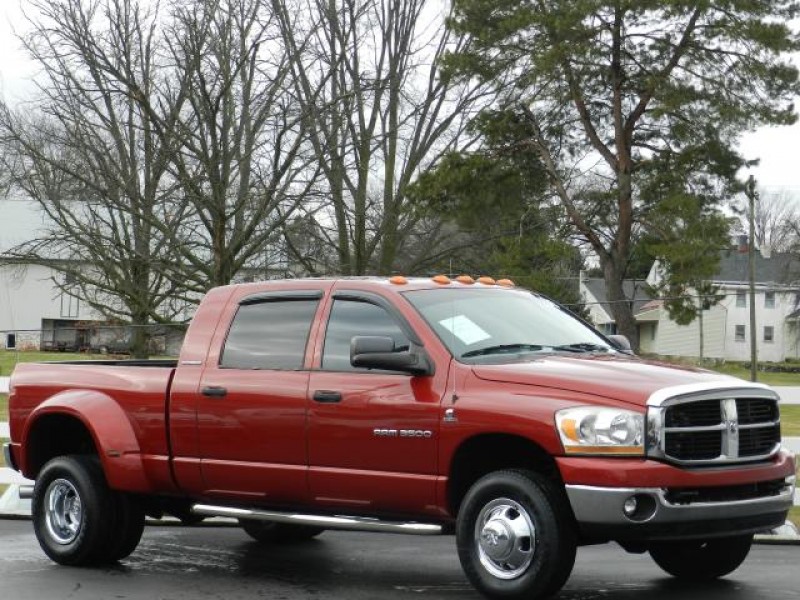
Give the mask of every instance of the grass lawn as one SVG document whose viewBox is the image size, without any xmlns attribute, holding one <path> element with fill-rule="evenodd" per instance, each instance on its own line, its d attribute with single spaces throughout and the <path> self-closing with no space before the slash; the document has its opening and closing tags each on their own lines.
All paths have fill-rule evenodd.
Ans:
<svg viewBox="0 0 800 600">
<path fill-rule="evenodd" d="M 790 509 L 788 518 L 800 529 L 800 506 L 795 506 Z"/>
<path fill-rule="evenodd" d="M 8 403 L 7 396 L 3 394 L 0 394 L 0 422 L 8 422 L 9 418 L 8 417 Z"/>
<path fill-rule="evenodd" d="M 783 405 L 780 407 L 781 413 L 781 432 L 783 436 L 800 436 L 800 405 Z"/>
<path fill-rule="evenodd" d="M 800 386 L 800 374 L 794 373 L 778 373 L 759 371 L 757 373 L 757 382 L 764 383 L 770 385 L 787 385 Z M 750 370 L 745 368 L 741 364 L 731 363 L 707 367 L 712 370 L 750 381 Z"/>
<path fill-rule="evenodd" d="M 80 360 L 103 359 L 113 358 L 106 355 L 79 353 L 53 352 L 23 351 L 18 352 L 16 351 L 0 350 L 0 376 L 9 376 L 13 370 L 14 366 L 19 362 L 65 361 L 72 360 Z"/>
</svg>

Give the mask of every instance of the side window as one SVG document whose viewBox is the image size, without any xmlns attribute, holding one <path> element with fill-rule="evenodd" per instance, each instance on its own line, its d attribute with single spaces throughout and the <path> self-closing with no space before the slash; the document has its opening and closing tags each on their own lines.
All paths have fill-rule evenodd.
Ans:
<svg viewBox="0 0 800 600">
<path fill-rule="evenodd" d="M 302 368 L 309 332 L 320 300 L 316 299 L 310 300 L 290 300 L 268 301 L 240 306 L 235 316 L 226 340 L 220 364 L 221 368 L 245 369 L 297 370 Z"/>
<path fill-rule="evenodd" d="M 350 343 L 353 336 L 388 336 L 394 339 L 396 350 L 408 349 L 410 343 L 396 321 L 384 308 L 370 303 L 350 300 L 335 300 L 331 312 L 326 331 L 322 362 L 322 369 L 336 371 L 361 371 L 366 369 L 354 368 L 350 363 Z"/>
</svg>

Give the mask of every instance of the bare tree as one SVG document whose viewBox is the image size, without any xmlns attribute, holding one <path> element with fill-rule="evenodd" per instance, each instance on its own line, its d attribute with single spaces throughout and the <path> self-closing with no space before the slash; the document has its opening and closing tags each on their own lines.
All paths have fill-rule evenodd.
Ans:
<svg viewBox="0 0 800 600">
<path fill-rule="evenodd" d="M 154 93 L 152 82 L 156 82 L 158 16 L 127 0 L 98 2 L 34 0 L 31 4 L 38 14 L 31 21 L 32 33 L 24 40 L 28 51 L 44 72 L 37 99 L 15 111 L 4 105 L 0 111 L 0 129 L 5 162 L 13 174 L 13 185 L 36 203 L 48 218 L 49 232 L 19 246 L 8 253 L 18 260 L 47 265 L 64 274 L 54 281 L 65 292 L 79 297 L 106 317 L 135 325 L 131 349 L 138 356 L 147 354 L 145 324 L 172 320 L 182 308 L 182 289 L 167 277 L 166 267 L 174 249 L 153 223 L 174 227 L 184 215 L 179 206 L 166 211 L 164 199 L 174 194 L 175 186 L 168 172 L 169 159 L 168 144 L 152 130 L 145 116 L 107 66 L 145 82 L 138 93 L 146 96 Z"/>
<path fill-rule="evenodd" d="M 413 211 L 405 192 L 416 174 L 443 154 L 463 144 L 465 126 L 487 89 L 477 84 L 455 84 L 439 76 L 438 61 L 448 51 L 462 49 L 464 41 L 444 28 L 444 15 L 437 13 L 439 4 L 422 0 L 271 0 L 280 20 L 283 42 L 288 50 L 297 100 L 307 118 L 311 143 L 323 176 L 321 188 L 329 200 L 324 206 L 314 205 L 320 240 L 336 249 L 336 263 L 329 268 L 346 274 L 387 273 L 398 267 L 417 263 L 421 257 L 414 256 L 421 246 L 409 244 L 421 217 Z"/>
<path fill-rule="evenodd" d="M 785 189 L 776 191 L 761 190 L 755 208 L 755 234 L 756 246 L 761 249 L 768 249 L 774 252 L 787 252 L 800 241 L 797 231 L 800 227 L 800 202 L 795 195 Z M 741 216 L 743 231 L 747 230 L 746 216 Z"/>
<path fill-rule="evenodd" d="M 225 285 L 246 268 L 261 267 L 265 247 L 275 242 L 282 227 L 300 203 L 307 201 L 315 174 L 310 155 L 304 154 L 304 122 L 288 81 L 290 59 L 279 38 L 278 23 L 268 4 L 261 0 L 215 0 L 197 3 L 174 2 L 168 44 L 168 62 L 173 65 L 175 79 L 183 86 L 177 96 L 186 95 L 186 105 L 178 116 L 175 151 L 170 156 L 172 172 L 192 213 L 176 230 L 163 225 L 162 234 L 175 236 L 180 271 L 193 290 L 203 292 L 213 285 Z M 147 95 L 138 96 L 136 92 L 143 83 L 133 78 L 125 82 L 153 120 L 155 128 L 169 139 L 171 124 L 162 122 L 163 108 L 153 104 Z"/>
</svg>

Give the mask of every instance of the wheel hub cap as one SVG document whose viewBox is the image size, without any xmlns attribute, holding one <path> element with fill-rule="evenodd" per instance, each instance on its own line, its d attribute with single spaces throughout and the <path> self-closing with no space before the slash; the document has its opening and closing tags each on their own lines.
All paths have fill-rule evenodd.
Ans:
<svg viewBox="0 0 800 600">
<path fill-rule="evenodd" d="M 82 504 L 79 494 L 72 483 L 64 479 L 57 479 L 50 484 L 45 493 L 45 522 L 49 534 L 56 543 L 66 545 L 75 541 L 81 529 L 83 517 Z"/>
<path fill-rule="evenodd" d="M 495 561 L 507 558 L 513 548 L 513 536 L 501 519 L 491 519 L 484 527 L 481 533 L 480 540 L 481 547 L 488 557 Z"/>
<path fill-rule="evenodd" d="M 513 579 L 523 574 L 530 565 L 535 551 L 535 529 L 531 518 L 525 508 L 515 501 L 503 497 L 488 503 L 481 511 L 476 522 L 475 537 L 480 561 L 483 567 L 494 576 L 503 579 Z"/>
</svg>

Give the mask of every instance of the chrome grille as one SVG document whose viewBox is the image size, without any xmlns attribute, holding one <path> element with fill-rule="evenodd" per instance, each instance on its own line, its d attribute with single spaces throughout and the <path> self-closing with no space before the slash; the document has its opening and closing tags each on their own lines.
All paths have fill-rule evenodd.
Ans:
<svg viewBox="0 0 800 600">
<path fill-rule="evenodd" d="M 755 387 L 751 388 L 700 391 L 690 394 L 663 395 L 648 403 L 648 424 L 647 439 L 648 455 L 680 464 L 696 465 L 758 461 L 768 459 L 780 449 L 780 423 L 777 395 L 768 388 Z"/>
</svg>

